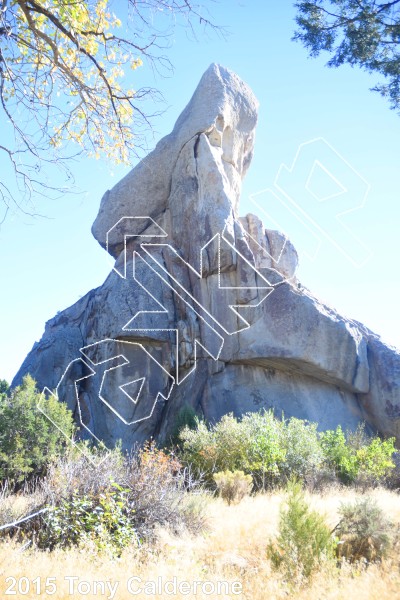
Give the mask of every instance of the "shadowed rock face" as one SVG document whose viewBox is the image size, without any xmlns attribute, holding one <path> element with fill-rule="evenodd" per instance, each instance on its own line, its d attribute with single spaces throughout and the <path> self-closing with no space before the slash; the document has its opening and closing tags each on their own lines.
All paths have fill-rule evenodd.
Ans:
<svg viewBox="0 0 400 600">
<path fill-rule="evenodd" d="M 94 436 L 110 444 L 121 438 L 126 448 L 151 436 L 166 438 L 173 428 L 177 413 L 187 403 L 210 420 L 217 420 L 226 412 L 241 413 L 273 407 L 277 413 L 317 421 L 321 428 L 343 427 L 353 428 L 364 419 L 371 429 L 400 437 L 400 353 L 388 347 L 362 325 L 344 319 L 302 287 L 296 279 L 297 254 L 291 243 L 279 232 L 266 230 L 256 215 L 238 216 L 241 183 L 252 158 L 258 104 L 250 89 L 236 75 L 224 68 L 213 64 L 203 76 L 193 96 L 169 135 L 103 198 L 91 232 L 117 261 L 105 283 L 48 322 L 43 336 L 25 360 L 12 385 L 17 385 L 28 371 L 37 380 L 39 388 L 49 387 L 72 409 L 85 437 Z"/>
</svg>

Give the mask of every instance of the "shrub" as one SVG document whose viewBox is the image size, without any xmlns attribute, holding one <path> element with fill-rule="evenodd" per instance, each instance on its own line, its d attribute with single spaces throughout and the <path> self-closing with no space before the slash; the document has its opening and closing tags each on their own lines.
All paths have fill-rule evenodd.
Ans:
<svg viewBox="0 0 400 600">
<path fill-rule="evenodd" d="M 266 487 L 278 481 L 282 473 L 282 469 L 286 459 L 286 451 L 284 439 L 284 423 L 276 419 L 272 411 L 265 411 L 261 413 L 249 413 L 244 416 L 241 423 L 241 427 L 243 431 L 243 437 L 246 441 L 242 463 L 245 470 L 252 474 L 258 488 L 266 489 Z"/>
<path fill-rule="evenodd" d="M 157 524 L 178 528 L 182 526 L 195 530 L 199 525 L 202 517 L 199 513 L 197 521 L 195 513 L 191 514 L 184 502 L 187 487 L 202 489 L 197 481 L 191 480 L 188 486 L 188 475 L 174 455 L 157 448 L 154 442 L 149 442 L 142 448 L 136 448 L 130 453 L 124 456 L 118 447 L 111 450 L 104 449 L 100 450 L 86 448 L 86 452 L 103 453 L 103 459 L 96 468 L 76 449 L 71 449 L 69 453 L 50 466 L 48 475 L 41 484 L 46 491 L 47 504 L 58 506 L 63 500 L 71 500 L 76 494 L 80 497 L 96 497 L 112 489 L 113 481 L 124 488 L 126 500 L 135 508 L 134 521 L 135 527 L 141 538 L 150 538 Z"/>
<path fill-rule="evenodd" d="M 196 426 L 193 430 L 188 427 L 184 427 L 179 434 L 179 438 L 181 442 L 181 446 L 180 457 L 183 462 L 190 464 L 198 475 L 201 473 L 209 481 L 215 468 L 215 452 L 213 436 L 213 432 L 209 429 L 204 421 L 196 420 Z"/>
<path fill-rule="evenodd" d="M 304 481 L 310 481 L 317 473 L 321 469 L 324 459 L 324 454 L 322 450 L 317 429 L 317 424 L 294 418 L 292 418 L 285 422 L 284 435 L 285 458 L 282 469 L 288 479 L 295 477 Z"/>
<path fill-rule="evenodd" d="M 354 562 L 364 559 L 370 562 L 381 560 L 387 553 L 391 545 L 391 533 L 392 525 L 385 517 L 384 513 L 373 499 L 367 497 L 358 500 L 352 504 L 342 504 L 340 508 L 339 513 L 342 517 L 339 523 L 335 528 L 335 532 L 339 539 L 337 547 L 337 555 L 341 558 L 343 557 L 350 562 Z"/>
<path fill-rule="evenodd" d="M 204 530 L 208 528 L 208 521 L 207 508 L 212 498 L 212 494 L 206 490 L 201 488 L 199 488 L 183 495 L 179 507 L 179 516 L 182 524 L 181 528 L 185 528 L 195 535 L 198 535 L 204 532 Z"/>
<path fill-rule="evenodd" d="M 129 489 L 128 496 L 129 500 L 135 508 L 135 523 L 141 537 L 151 538 L 156 525 L 167 526 L 176 531 L 183 527 L 196 532 L 201 526 L 203 519 L 201 512 L 190 511 L 186 502 L 187 488 L 191 488 L 192 493 L 201 492 L 201 486 L 199 482 L 192 479 L 188 482 L 188 474 L 174 455 L 157 448 L 153 442 L 149 442 L 141 449 L 132 453 L 126 460 L 124 475 L 120 484 Z"/>
<path fill-rule="evenodd" d="M 369 485 L 378 483 L 385 480 L 395 468 L 395 464 L 393 460 L 393 456 L 395 452 L 394 438 L 390 438 L 384 441 L 377 437 L 371 440 L 369 444 L 357 449 L 356 454 L 358 465 L 358 475 L 357 479 L 361 483 Z"/>
<path fill-rule="evenodd" d="M 354 450 L 346 443 L 346 437 L 340 425 L 334 430 L 330 430 L 320 433 L 321 444 L 328 467 L 332 468 L 342 483 L 350 483 L 354 481 L 357 475 L 358 471 L 357 461 Z"/>
<path fill-rule="evenodd" d="M 306 479 L 319 468 L 324 458 L 317 432 L 317 425 L 293 418 L 287 421 L 282 421 L 276 418 L 271 410 L 258 413 L 250 413 L 243 415 L 241 422 L 231 414 L 223 416 L 221 421 L 209 427 L 198 421 L 194 431 L 186 428 L 181 432 L 182 446 L 182 460 L 193 465 L 198 472 L 204 472 L 210 486 L 213 481 L 212 474 L 216 472 L 241 470 L 252 475 L 256 489 L 265 489 L 281 481 L 283 477 L 288 478 L 293 475 Z"/>
<path fill-rule="evenodd" d="M 28 477 L 42 474 L 47 466 L 54 458 L 63 453 L 68 445 L 67 439 L 61 431 L 72 437 L 74 429 L 72 414 L 65 405 L 59 402 L 53 395 L 42 399 L 46 411 L 53 423 L 37 408 L 40 397 L 35 388 L 35 382 L 29 375 L 23 379 L 22 385 L 14 389 L 7 395 L 3 394 L 0 403 L 0 479 L 8 479 L 14 483 L 20 483 Z"/>
<path fill-rule="evenodd" d="M 310 578 L 323 561 L 333 558 L 335 543 L 322 515 L 308 507 L 301 484 L 292 479 L 288 485 L 288 494 L 287 499 L 280 512 L 279 531 L 277 539 L 268 545 L 267 554 L 271 561 L 273 568 L 282 570 L 287 578 L 294 582 L 301 582 Z"/>
<path fill-rule="evenodd" d="M 46 513 L 28 520 L 17 527 L 5 529 L 2 534 L 38 540 L 39 546 L 53 548 L 58 546 L 91 543 L 95 548 L 119 551 L 132 539 L 152 539 L 156 525 L 167 526 L 177 531 L 183 528 L 199 533 L 205 524 L 204 511 L 205 505 L 201 487 L 181 465 L 174 456 L 156 448 L 155 443 L 148 443 L 144 448 L 135 450 L 124 456 L 119 448 L 111 450 L 99 449 L 104 458 L 97 468 L 75 448 L 56 460 L 50 467 L 45 478 L 36 483 L 43 501 L 35 510 L 47 509 Z M 87 446 L 86 452 L 100 452 Z"/>
<path fill-rule="evenodd" d="M 104 447 L 93 447 L 87 441 L 78 443 L 74 446 L 70 445 L 64 454 L 60 456 L 49 465 L 45 476 L 41 479 L 39 486 L 44 494 L 46 504 L 56 506 L 64 499 L 71 499 L 75 493 L 80 496 L 97 496 L 111 487 L 113 481 L 121 482 L 126 471 L 125 458 L 119 446 L 113 449 L 108 449 Z M 96 458 L 95 466 L 87 457 Z M 80 451 L 84 446 L 85 455 Z"/>
<path fill-rule="evenodd" d="M 400 489 L 400 454 L 399 450 L 396 450 L 392 457 L 393 462 L 395 467 L 390 471 L 389 475 L 385 477 L 385 483 L 389 488 L 397 490 Z"/>
<path fill-rule="evenodd" d="M 358 433 L 350 435 L 349 442 L 339 425 L 336 430 L 327 431 L 320 434 L 321 444 L 327 463 L 336 473 L 339 479 L 344 483 L 350 483 L 357 482 L 367 484 L 378 483 L 388 477 L 395 466 L 392 457 L 395 451 L 394 438 L 383 440 L 378 437 L 370 439 Z"/>
<path fill-rule="evenodd" d="M 246 455 L 249 441 L 248 434 L 244 431 L 243 424 L 231 414 L 223 416 L 217 424 L 213 426 L 212 430 L 214 442 L 215 464 L 214 471 L 232 470 L 241 469 Z"/>
<path fill-rule="evenodd" d="M 243 471 L 236 470 L 235 472 L 227 471 L 216 473 L 213 477 L 218 489 L 220 495 L 229 505 L 235 502 L 240 502 L 245 496 L 250 494 L 253 486 L 253 481 L 251 475 L 245 475 Z"/>
<path fill-rule="evenodd" d="M 192 406 L 185 404 L 178 412 L 169 440 L 169 444 L 172 446 L 179 446 L 181 442 L 180 436 L 180 432 L 186 427 L 192 430 L 196 428 L 197 422 L 197 416 L 195 411 Z"/>
<path fill-rule="evenodd" d="M 365 423 L 358 423 L 356 430 L 346 430 L 346 441 L 350 448 L 356 451 L 368 444 L 369 440 L 369 436 L 367 434 L 365 430 Z"/>
<path fill-rule="evenodd" d="M 217 472 L 239 470 L 252 475 L 256 489 L 264 489 L 288 480 L 293 476 L 311 484 L 322 477 L 335 478 L 346 484 L 355 483 L 369 484 L 386 481 L 393 470 L 394 439 L 382 440 L 378 437 L 368 439 L 362 427 L 347 437 L 339 425 L 335 430 L 318 433 L 317 424 L 294 418 L 287 420 L 278 420 L 270 410 L 259 413 L 247 413 L 239 420 L 231 414 L 226 415 L 217 423 L 209 426 L 197 419 L 195 430 L 185 427 L 180 434 L 180 458 L 186 464 L 190 464 L 198 475 L 203 475 L 208 486 L 212 488 L 214 484 L 213 474 Z"/>
<path fill-rule="evenodd" d="M 252 475 L 255 485 L 264 488 L 279 478 L 286 453 L 283 442 L 283 427 L 282 422 L 275 418 L 272 411 L 261 413 L 253 413 L 245 414 L 240 421 L 231 414 L 225 415 L 217 424 L 207 427 L 205 423 L 197 420 L 195 431 L 185 427 L 180 435 L 182 442 L 181 459 L 187 464 L 191 464 L 198 474 L 203 474 L 206 481 L 212 488 L 214 482 L 213 474 L 217 472 L 241 470 Z"/>
<path fill-rule="evenodd" d="M 71 498 L 62 500 L 58 506 L 52 508 L 43 516 L 38 538 L 38 547 L 52 550 L 56 547 L 69 547 L 73 545 L 81 546 L 92 542 L 98 550 L 110 550 L 114 553 L 120 554 L 123 548 L 133 542 L 137 542 L 136 532 L 133 524 L 134 518 L 134 511 L 131 504 L 128 500 L 128 490 L 114 483 L 109 488 L 97 495 L 92 494 L 80 496 L 76 491 Z"/>
<path fill-rule="evenodd" d="M 182 442 L 181 458 L 184 463 L 192 465 L 198 476 L 202 476 L 212 488 L 213 482 L 213 473 L 221 471 L 241 469 L 246 451 L 247 440 L 243 434 L 243 427 L 232 414 L 224 415 L 218 423 L 209 427 L 202 421 L 196 418 L 196 429 L 192 430 L 186 427 L 181 431 L 180 438 Z"/>
</svg>

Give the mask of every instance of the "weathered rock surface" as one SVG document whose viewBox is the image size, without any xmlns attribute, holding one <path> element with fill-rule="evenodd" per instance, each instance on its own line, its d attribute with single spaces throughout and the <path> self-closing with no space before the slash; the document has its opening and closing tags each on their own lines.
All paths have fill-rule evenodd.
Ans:
<svg viewBox="0 0 400 600">
<path fill-rule="evenodd" d="M 91 232 L 117 261 L 105 283 L 48 322 L 41 341 L 36 343 L 13 381 L 15 386 L 28 371 L 37 381 L 40 388 L 56 389 L 59 398 L 72 408 L 85 436 L 94 436 L 110 444 L 121 438 L 126 448 L 151 436 L 168 437 L 180 408 L 189 404 L 211 421 L 228 412 L 241 413 L 273 407 L 277 412 L 317 421 L 322 429 L 341 425 L 353 429 L 364 419 L 372 430 L 400 437 L 400 353 L 384 344 L 364 326 L 345 319 L 311 295 L 296 279 L 297 254 L 290 241 L 277 231 L 266 230 L 256 215 L 238 216 L 241 182 L 251 161 L 258 104 L 250 89 L 233 73 L 214 64 L 205 72 L 193 97 L 177 121 L 172 133 L 159 142 L 155 150 L 104 196 Z"/>
</svg>

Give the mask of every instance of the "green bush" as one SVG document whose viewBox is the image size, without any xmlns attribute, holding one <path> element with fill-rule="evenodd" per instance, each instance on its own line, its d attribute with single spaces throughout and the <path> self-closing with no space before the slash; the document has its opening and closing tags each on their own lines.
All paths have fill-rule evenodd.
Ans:
<svg viewBox="0 0 400 600">
<path fill-rule="evenodd" d="M 228 470 L 242 469 L 243 459 L 246 454 L 246 447 L 247 441 L 244 437 L 241 425 L 233 414 L 223 416 L 217 424 L 208 427 L 204 422 L 196 419 L 196 430 L 185 427 L 180 434 L 182 445 L 181 457 L 184 462 L 191 465 L 197 474 L 202 476 L 212 487 L 213 483 L 213 473 Z"/>
<path fill-rule="evenodd" d="M 0 402 L 5 401 L 8 396 L 9 396 L 10 391 L 10 387 L 7 381 L 5 380 L 0 380 Z"/>
<path fill-rule="evenodd" d="M 396 466 L 392 458 L 395 451 L 394 438 L 390 438 L 385 440 L 375 437 L 366 445 L 357 450 L 356 454 L 358 466 L 358 479 L 361 483 L 365 482 L 368 484 L 378 483 L 385 480 L 391 473 Z"/>
<path fill-rule="evenodd" d="M 133 525 L 134 511 L 127 499 L 129 491 L 114 483 L 110 488 L 97 495 L 85 495 L 81 496 L 74 492 L 72 499 L 63 499 L 58 506 L 50 508 L 44 515 L 38 538 L 38 547 L 52 550 L 56 547 L 66 548 L 74 545 L 81 546 L 92 542 L 98 550 L 110 550 L 120 555 L 122 549 L 133 542 L 137 543 L 136 531 Z"/>
<path fill-rule="evenodd" d="M 324 454 L 321 446 L 316 423 L 311 423 L 296 418 L 292 418 L 285 422 L 284 433 L 285 460 L 282 469 L 288 479 L 294 476 L 304 481 L 310 481 L 322 467 L 324 459 Z"/>
<path fill-rule="evenodd" d="M 181 446 L 181 460 L 187 464 L 191 464 L 197 473 L 202 475 L 207 483 L 212 486 L 213 482 L 213 474 L 217 472 L 241 470 L 252 476 L 257 488 L 264 488 L 279 478 L 286 454 L 283 441 L 283 423 L 275 418 L 272 412 L 267 412 L 245 414 L 240 421 L 231 414 L 226 415 L 217 423 L 208 427 L 204 422 L 197 420 L 195 431 L 186 427 L 180 432 Z"/>
<path fill-rule="evenodd" d="M 231 414 L 225 415 L 218 423 L 208 426 L 204 422 L 197 420 L 195 430 L 185 426 L 180 435 L 180 455 L 183 462 L 192 466 L 197 474 L 202 474 L 209 487 L 214 486 L 213 474 L 217 472 L 241 470 L 245 473 L 252 475 L 256 489 L 264 489 L 283 482 L 294 476 L 308 483 L 315 483 L 318 477 L 326 475 L 336 477 L 345 484 L 356 483 L 367 485 L 385 481 L 395 467 L 391 457 L 395 451 L 394 438 L 382 440 L 378 437 L 368 438 L 362 427 L 346 437 L 341 427 L 321 433 L 317 432 L 317 424 L 294 418 L 287 420 L 277 419 L 271 410 L 258 413 L 247 413 L 239 421 Z"/>
<path fill-rule="evenodd" d="M 170 435 L 168 445 L 173 446 L 179 446 L 181 441 L 180 438 L 180 432 L 186 427 L 192 430 L 196 428 L 197 422 L 197 415 L 195 411 L 192 406 L 185 404 L 178 412 L 175 421 L 174 426 Z"/>
<path fill-rule="evenodd" d="M 288 479 L 293 475 L 303 479 L 311 479 L 324 462 L 324 455 L 317 430 L 317 425 L 293 418 L 286 421 L 277 419 L 271 410 L 258 413 L 246 413 L 240 421 L 231 414 L 224 416 L 217 424 L 207 427 L 204 422 L 197 422 L 195 431 L 184 428 L 180 435 L 181 440 L 182 460 L 195 468 L 197 472 L 205 474 L 206 481 L 211 485 L 213 472 L 241 470 L 252 475 L 256 489 L 265 489 Z"/>
<path fill-rule="evenodd" d="M 392 457 L 395 451 L 394 438 L 383 440 L 378 437 L 369 439 L 353 433 L 349 441 L 339 425 L 335 430 L 330 430 L 320 434 L 321 445 L 328 466 L 332 468 L 343 483 L 352 483 L 357 482 L 371 484 L 383 481 L 388 477 L 395 466 Z"/>
<path fill-rule="evenodd" d="M 13 483 L 20 483 L 28 477 L 42 474 L 49 462 L 62 453 L 69 443 L 62 432 L 72 438 L 74 430 L 72 414 L 65 405 L 60 403 L 53 395 L 42 399 L 42 404 L 47 415 L 51 418 L 52 422 L 37 408 L 40 397 L 35 388 L 35 381 L 28 375 L 23 380 L 22 385 L 14 389 L 7 395 L 3 394 L 0 403 L 0 479 L 7 479 Z"/>
<path fill-rule="evenodd" d="M 301 484 L 292 479 L 288 485 L 288 494 L 286 502 L 281 508 L 278 537 L 267 546 L 267 555 L 271 561 L 273 568 L 282 570 L 286 578 L 293 583 L 299 583 L 310 578 L 324 560 L 331 560 L 334 555 L 335 542 L 328 527 L 325 522 L 323 516 L 308 507 Z"/>
<path fill-rule="evenodd" d="M 354 481 L 358 472 L 358 466 L 354 450 L 347 444 L 345 434 L 340 425 L 334 430 L 328 430 L 320 434 L 321 445 L 328 467 L 332 468 L 339 479 L 344 483 L 350 483 Z"/>
<path fill-rule="evenodd" d="M 236 470 L 235 472 L 227 471 L 216 473 L 213 477 L 218 489 L 220 496 L 229 504 L 240 502 L 245 496 L 250 494 L 253 486 L 253 481 L 251 475 L 245 475 L 243 471 Z"/>
<path fill-rule="evenodd" d="M 367 497 L 358 500 L 352 504 L 342 504 L 338 512 L 342 518 L 336 527 L 335 532 L 339 539 L 337 547 L 337 554 L 339 558 L 343 557 L 350 562 L 354 562 L 364 559 L 370 562 L 379 561 L 386 555 L 391 545 L 391 538 L 392 524 L 386 518 L 383 512 L 373 499 Z"/>
<path fill-rule="evenodd" d="M 179 435 L 181 449 L 180 454 L 181 460 L 193 468 L 197 475 L 202 476 L 208 482 L 212 481 L 212 474 L 218 470 L 215 463 L 215 447 L 214 434 L 212 430 L 208 428 L 205 422 L 196 418 L 196 425 L 195 430 L 184 426 Z"/>
<path fill-rule="evenodd" d="M 286 458 L 285 436 L 284 423 L 275 418 L 272 411 L 259 413 L 249 413 L 244 415 L 240 425 L 243 438 L 246 442 L 241 463 L 246 472 L 252 474 L 258 488 L 266 489 L 266 488 L 279 480 Z"/>
</svg>

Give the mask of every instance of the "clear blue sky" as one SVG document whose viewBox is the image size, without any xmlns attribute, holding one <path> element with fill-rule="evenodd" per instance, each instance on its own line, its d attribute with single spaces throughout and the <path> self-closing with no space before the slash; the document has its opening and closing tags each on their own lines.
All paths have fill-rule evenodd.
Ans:
<svg viewBox="0 0 400 600">
<path fill-rule="evenodd" d="M 193 41 L 183 29 L 177 29 L 169 56 L 176 70 L 171 78 L 155 78 L 146 66 L 141 68 L 140 83 L 159 87 L 166 100 L 166 113 L 154 122 L 155 133 L 151 145 L 171 130 L 175 120 L 189 99 L 202 74 L 211 62 L 217 62 L 233 70 L 250 85 L 260 102 L 255 155 L 244 185 L 240 213 L 254 212 L 264 217 L 267 227 L 279 222 L 301 253 L 301 263 L 298 276 L 313 292 L 347 316 L 361 321 L 393 345 L 400 346 L 399 292 L 400 158 L 400 119 L 379 95 L 369 91 L 377 78 L 347 67 L 336 70 L 326 68 L 324 57 L 311 61 L 302 45 L 290 41 L 294 28 L 294 10 L 290 1 L 224 0 L 214 4 L 204 0 L 217 22 L 229 27 L 230 35 L 226 41 L 211 34 Z M 77 184 L 86 192 L 79 197 L 68 196 L 52 202 L 38 199 L 37 208 L 49 219 L 33 219 L 16 214 L 7 218 L 0 231 L 0 326 L 0 377 L 10 381 L 34 343 L 43 333 L 45 321 L 74 302 L 92 288 L 102 283 L 110 268 L 107 255 L 92 237 L 90 231 L 101 197 L 126 171 L 100 161 L 82 160 L 73 168 Z M 291 197 L 302 210 L 310 200 L 310 190 L 318 199 L 307 212 L 314 225 L 303 215 L 303 224 L 295 217 L 301 213 L 289 203 Z M 347 215 L 344 222 L 349 229 L 347 234 L 335 219 L 336 208 L 345 211 L 365 202 L 362 208 Z M 280 178 L 276 176 L 282 164 L 291 167 L 300 147 L 301 152 L 291 174 L 283 167 Z M 249 199 L 256 194 L 257 206 Z"/>
</svg>

